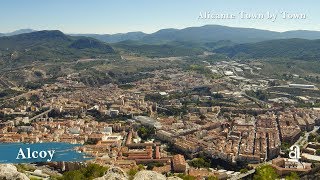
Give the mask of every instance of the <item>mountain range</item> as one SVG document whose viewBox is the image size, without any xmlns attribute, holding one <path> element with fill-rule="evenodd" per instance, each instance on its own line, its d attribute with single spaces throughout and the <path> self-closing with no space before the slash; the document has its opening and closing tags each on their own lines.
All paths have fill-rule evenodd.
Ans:
<svg viewBox="0 0 320 180">
<path fill-rule="evenodd" d="M 9 33 L 0 33 L 0 37 L 5 36 L 11 36 L 21 34 L 34 32 L 36 30 L 30 29 L 19 29 L 21 30 L 17 30 Z"/>
<path fill-rule="evenodd" d="M 72 36 L 82 36 L 91 37 L 107 43 L 115 43 L 129 40 L 155 44 L 164 43 L 171 41 L 194 42 L 201 43 L 212 42 L 216 41 L 227 40 L 231 41 L 235 43 L 246 43 L 277 39 L 284 39 L 297 38 L 314 40 L 315 39 L 320 39 L 320 31 L 297 30 L 293 31 L 280 32 L 265 30 L 250 28 L 246 28 L 230 27 L 218 25 L 206 25 L 199 27 L 190 27 L 182 29 L 175 29 L 171 28 L 167 29 L 162 29 L 154 33 L 148 34 L 141 32 L 134 32 L 111 34 L 69 34 Z M 35 30 L 29 29 L 21 29 L 23 30 L 18 30 L 11 33 L 4 33 L 0 34 L 0 36 L 7 36 L 20 34 L 25 33 L 32 32 Z"/>
<path fill-rule="evenodd" d="M 320 39 L 320 31 L 313 31 L 301 30 L 281 32 L 277 32 L 273 31 L 250 28 L 243 28 L 231 27 L 216 25 L 206 25 L 199 27 L 190 27 L 182 29 L 163 29 L 151 34 L 147 34 L 140 32 L 131 32 L 127 33 L 110 35 L 110 34 L 101 35 L 95 34 L 76 34 L 78 35 L 92 37 L 100 40 L 106 42 L 113 43 L 121 41 L 129 40 L 140 41 L 146 43 L 163 43 L 171 41 L 184 41 L 196 42 L 200 43 L 211 42 L 223 40 L 229 40 L 235 43 L 243 43 L 256 42 L 275 39 L 288 39 L 292 38 L 311 39 Z"/>
<path fill-rule="evenodd" d="M 31 29 L 25 29 L 6 34 L 0 37 L 0 60 L 19 59 L 29 60 L 66 59 L 90 58 L 103 57 L 111 55 L 117 55 L 122 52 L 151 57 L 189 56 L 202 54 L 205 51 L 209 51 L 228 55 L 230 57 L 238 57 L 242 56 L 255 58 L 268 57 L 283 57 L 305 59 L 312 59 L 320 57 L 320 39 L 320 32 L 300 30 L 295 31 L 279 32 L 249 28 L 238 28 L 215 25 L 205 25 L 207 26 L 184 28 L 186 29 L 163 29 L 151 34 L 146 34 L 142 32 L 135 32 L 115 34 L 111 35 L 107 34 L 103 35 L 97 34 L 75 34 L 67 35 L 58 30 L 44 31 L 35 31 Z"/>
</svg>

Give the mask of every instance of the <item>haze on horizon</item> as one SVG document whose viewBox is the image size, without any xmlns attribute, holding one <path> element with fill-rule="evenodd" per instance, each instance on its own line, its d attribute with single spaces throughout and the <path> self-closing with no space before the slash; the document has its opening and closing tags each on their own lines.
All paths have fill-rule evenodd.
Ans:
<svg viewBox="0 0 320 180">
<path fill-rule="evenodd" d="M 0 26 L 0 33 L 6 33 L 21 29 L 28 28 L 38 30 L 60 30 L 65 33 L 77 33 L 110 34 L 140 31 L 146 33 L 152 33 L 161 29 L 170 28 L 182 29 L 188 27 L 201 26 L 209 24 L 213 24 L 234 27 L 240 27 L 262 29 L 280 32 L 294 30 L 311 30 L 320 31 L 320 23 L 318 7 L 320 3 L 309 0 L 295 2 L 288 0 L 279 1 L 271 0 L 264 2 L 252 0 L 243 1 L 231 0 L 227 2 L 223 2 L 215 0 L 205 0 L 201 1 L 187 0 L 183 1 L 179 0 L 175 1 L 169 0 L 156 1 L 140 0 L 135 1 L 125 0 L 113 0 L 107 1 L 99 0 L 85 1 L 87 0 L 69 1 L 58 0 L 52 1 L 33 0 L 27 1 L 12 0 L 1 2 L 0 15 L 2 22 Z M 280 18 L 274 22 L 258 19 L 208 19 L 204 20 L 198 19 L 200 12 L 211 12 L 219 14 L 239 14 L 239 12 L 244 12 L 253 14 L 270 12 L 279 14 L 282 10 L 291 13 L 305 13 L 308 17 L 305 19 L 285 20 Z"/>
</svg>

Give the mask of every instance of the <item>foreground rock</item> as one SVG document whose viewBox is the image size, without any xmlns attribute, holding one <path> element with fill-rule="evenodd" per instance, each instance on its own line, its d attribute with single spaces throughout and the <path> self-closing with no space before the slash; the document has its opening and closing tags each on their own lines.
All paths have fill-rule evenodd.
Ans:
<svg viewBox="0 0 320 180">
<path fill-rule="evenodd" d="M 133 180 L 182 180 L 181 178 L 177 177 L 168 177 L 168 178 L 161 174 L 153 171 L 143 170 L 141 171 L 140 171 L 135 175 Z M 94 179 L 95 180 L 129 180 L 128 176 L 127 175 L 121 168 L 117 167 L 113 167 L 109 169 L 104 176 Z"/>
<path fill-rule="evenodd" d="M 104 176 L 94 179 L 95 180 L 128 180 L 128 177 L 126 173 L 120 168 L 117 167 L 113 167 L 109 169 L 108 170 Z"/>
<path fill-rule="evenodd" d="M 163 175 L 153 171 L 143 170 L 141 171 L 140 171 L 135 175 L 134 180 L 166 180 L 167 178 Z"/>
<path fill-rule="evenodd" d="M 18 172 L 16 167 L 14 165 L 10 164 L 0 164 L 0 180 L 30 180 L 25 174 Z"/>
</svg>

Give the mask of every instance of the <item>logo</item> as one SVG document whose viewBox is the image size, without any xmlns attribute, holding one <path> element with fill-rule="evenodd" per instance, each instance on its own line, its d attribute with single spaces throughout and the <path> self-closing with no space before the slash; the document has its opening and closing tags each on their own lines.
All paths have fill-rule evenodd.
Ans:
<svg viewBox="0 0 320 180">
<path fill-rule="evenodd" d="M 296 145 L 294 145 L 290 147 L 291 152 L 290 150 L 289 154 L 289 158 L 298 162 L 301 157 L 300 156 L 300 147 Z"/>
</svg>

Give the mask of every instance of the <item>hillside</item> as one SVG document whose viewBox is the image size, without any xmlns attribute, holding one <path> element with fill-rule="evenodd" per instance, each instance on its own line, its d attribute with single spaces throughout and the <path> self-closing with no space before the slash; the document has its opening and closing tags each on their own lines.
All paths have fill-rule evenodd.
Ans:
<svg viewBox="0 0 320 180">
<path fill-rule="evenodd" d="M 147 56 L 148 57 L 164 57 L 185 56 L 189 56 L 198 55 L 203 53 L 204 49 L 200 44 L 184 42 L 169 42 L 161 44 L 149 44 L 136 41 L 124 41 L 118 43 L 112 44 L 112 46 L 120 51 L 131 54 Z"/>
<path fill-rule="evenodd" d="M 0 37 L 0 58 L 4 60 L 13 60 L 21 62 L 27 61 L 31 61 L 60 60 L 71 60 L 81 58 L 93 58 L 107 56 L 115 53 L 111 46 L 92 38 L 84 37 L 74 37 L 66 35 L 59 31 L 55 30 L 51 31 L 39 31 L 35 32 L 16 35 L 12 36 Z"/>
<path fill-rule="evenodd" d="M 228 47 L 222 47 L 213 51 L 217 53 L 222 53 L 227 55 L 230 57 L 240 56 L 252 58 L 278 57 L 291 58 L 299 59 L 304 60 L 318 60 L 320 57 L 320 40 L 293 39 L 283 39 L 279 40 L 274 40 L 266 41 L 255 43 L 240 44 Z"/>
</svg>

